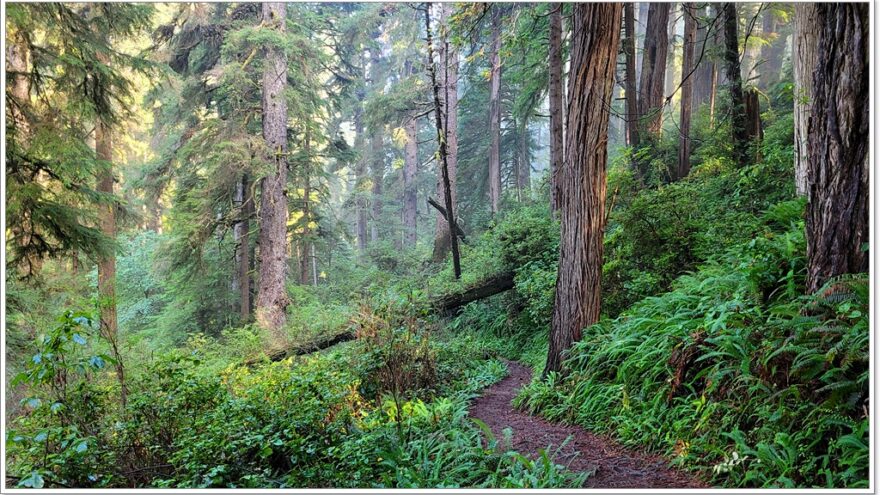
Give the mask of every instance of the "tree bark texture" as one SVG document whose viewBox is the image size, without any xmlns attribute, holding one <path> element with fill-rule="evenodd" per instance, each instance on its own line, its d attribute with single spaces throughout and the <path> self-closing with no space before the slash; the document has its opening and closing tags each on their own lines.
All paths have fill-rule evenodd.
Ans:
<svg viewBox="0 0 880 495">
<path fill-rule="evenodd" d="M 556 212 L 558 208 L 558 187 L 557 182 L 558 170 L 561 168 L 564 156 L 563 141 L 563 101 L 564 97 L 562 83 L 563 66 L 562 59 L 562 3 L 551 4 L 551 12 L 549 20 L 549 88 L 550 166 L 551 170 L 550 183 L 551 211 Z"/>
<path fill-rule="evenodd" d="M 560 370 L 564 354 L 581 336 L 583 329 L 597 322 L 600 314 L 606 187 L 607 129 L 620 34 L 622 3 L 580 3 L 573 6 L 573 31 L 569 85 L 570 102 L 567 113 L 568 126 L 566 160 L 560 176 L 560 209 L 561 227 L 560 254 L 556 291 L 545 374 Z"/>
<path fill-rule="evenodd" d="M 234 204 L 239 211 L 239 220 L 234 224 L 233 233 L 236 247 L 235 256 L 235 267 L 233 281 L 233 292 L 239 293 L 239 310 L 241 322 L 247 322 L 250 318 L 250 271 L 249 240 L 250 218 L 253 213 L 253 200 L 250 190 L 249 176 L 245 173 L 236 185 L 234 197 Z"/>
<path fill-rule="evenodd" d="M 262 84 L 262 131 L 268 153 L 268 162 L 274 165 L 271 172 L 262 179 L 262 192 L 260 212 L 260 270 L 259 289 L 256 305 L 256 320 L 260 326 L 270 331 L 273 346 L 283 345 L 285 338 L 284 327 L 286 320 L 286 308 L 289 303 L 285 287 L 287 271 L 287 231 L 288 209 L 286 187 L 288 170 L 287 155 L 287 104 L 283 95 L 287 84 L 287 58 L 282 49 L 268 45 L 265 50 L 264 70 Z M 286 3 L 262 3 L 263 25 L 282 33 L 285 29 Z"/>
<path fill-rule="evenodd" d="M 661 131 L 665 75 L 669 43 L 668 38 L 668 31 L 670 3 L 650 3 L 647 19 L 639 93 L 639 115 L 644 121 L 642 125 L 646 130 L 648 135 L 654 139 L 659 138 Z"/>
<path fill-rule="evenodd" d="M 493 215 L 497 214 L 500 210 L 501 186 L 500 152 L 501 110 L 500 94 L 501 76 L 501 63 L 500 59 L 501 43 L 501 4 L 492 4 L 491 32 L 490 73 L 490 100 L 489 105 L 490 137 L 491 141 L 490 145 L 488 170 L 490 206 Z"/>
<path fill-rule="evenodd" d="M 124 369 L 118 348 L 118 324 L 115 288 L 116 282 L 116 261 L 115 252 L 98 260 L 98 281 L 99 315 L 101 332 L 110 345 L 116 363 L 115 367 L 121 388 L 120 400 L 124 408 L 127 398 L 127 391 L 124 375 Z M 97 191 L 110 195 L 114 195 L 114 180 L 112 160 L 112 132 L 109 126 L 99 118 L 95 128 L 95 147 L 97 158 L 104 162 L 97 175 Z M 117 231 L 116 220 L 116 205 L 114 201 L 99 206 L 98 219 L 102 233 L 109 238 L 115 240 Z"/>
<path fill-rule="evenodd" d="M 745 92 L 744 97 L 744 101 L 746 116 L 746 133 L 750 143 L 759 142 L 763 139 L 763 132 L 760 113 L 760 103 L 759 94 L 756 89 L 751 89 Z"/>
<path fill-rule="evenodd" d="M 636 76 L 636 50 L 634 8 L 634 4 L 630 2 L 624 4 L 624 25 L 625 37 L 624 41 L 625 63 L 625 96 L 627 131 L 627 145 L 635 147 L 639 145 L 639 125 L 638 98 Z M 551 108 L 551 119 L 553 113 Z"/>
<path fill-rule="evenodd" d="M 441 104 L 444 112 L 445 124 L 444 128 L 447 142 L 447 164 L 453 207 L 457 209 L 457 192 L 456 187 L 458 147 L 458 135 L 457 131 L 458 113 L 458 53 L 454 46 L 449 43 L 449 21 L 453 12 L 452 3 L 443 3 L 440 7 L 441 22 L 442 30 L 440 38 L 439 55 L 442 64 L 441 77 Z M 438 215 L 436 221 L 436 225 L 433 254 L 433 261 L 438 262 L 443 260 L 451 248 L 449 226 L 445 217 Z M 442 178 L 442 174 L 438 174 L 437 185 L 437 193 L 440 199 L 445 198 L 445 186 Z"/>
<path fill-rule="evenodd" d="M 679 131 L 679 155 L 678 159 L 677 180 L 686 177 L 690 171 L 691 140 L 690 133 L 693 99 L 694 80 L 691 73 L 694 68 L 694 56 L 696 40 L 696 22 L 695 17 L 697 13 L 694 3 L 683 3 L 684 28 L 682 74 Z"/>
<path fill-rule="evenodd" d="M 809 133 L 810 150 L 807 177 L 809 191 L 806 221 L 808 266 L 807 273 L 807 290 L 813 293 L 829 280 L 842 274 L 866 272 L 869 266 L 869 254 L 862 245 L 869 242 L 869 83 L 869 6 L 865 3 L 816 4 L 819 27 L 817 62 L 813 76 L 813 101 Z"/>
<path fill-rule="evenodd" d="M 748 161 L 748 137 L 746 127 L 746 118 L 738 46 L 738 27 L 736 4 L 729 2 L 724 4 L 724 22 L 725 60 L 730 96 L 730 114 L 732 131 L 734 160 L 741 166 L 745 166 Z"/>
<path fill-rule="evenodd" d="M 409 118 L 405 124 L 406 143 L 404 149 L 404 158 L 403 181 L 404 185 L 403 198 L 403 238 L 405 246 L 415 246 L 417 237 L 417 186 L 415 181 L 418 165 L 417 122 L 415 118 Z"/>
<path fill-rule="evenodd" d="M 817 3 L 796 3 L 795 7 L 794 22 L 794 31 L 792 43 L 792 64 L 794 76 L 794 108 L 795 180 L 797 195 L 806 196 L 808 192 L 807 173 L 810 144 L 808 139 L 809 127 L 809 122 L 812 106 L 812 84 L 813 72 L 816 66 L 819 31 Z"/>
</svg>

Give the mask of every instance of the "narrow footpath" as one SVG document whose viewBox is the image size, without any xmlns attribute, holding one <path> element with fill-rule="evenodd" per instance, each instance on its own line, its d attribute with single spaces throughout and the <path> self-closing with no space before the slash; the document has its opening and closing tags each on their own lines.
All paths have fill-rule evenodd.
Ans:
<svg viewBox="0 0 880 495">
<path fill-rule="evenodd" d="M 642 453 L 626 448 L 609 438 L 591 433 L 579 427 L 553 423 L 539 417 L 530 415 L 513 407 L 512 401 L 520 389 L 531 381 L 531 369 L 519 363 L 507 361 L 509 376 L 485 390 L 481 397 L 475 400 L 470 409 L 470 416 L 481 420 L 487 424 L 498 439 L 502 439 L 502 429 L 512 428 L 512 449 L 535 459 L 539 450 L 552 446 L 548 453 L 552 454 L 570 437 L 568 443 L 556 454 L 554 461 L 576 472 L 592 472 L 585 483 L 584 488 L 706 488 L 708 485 L 683 471 L 670 467 L 668 462 L 661 457 Z"/>
</svg>

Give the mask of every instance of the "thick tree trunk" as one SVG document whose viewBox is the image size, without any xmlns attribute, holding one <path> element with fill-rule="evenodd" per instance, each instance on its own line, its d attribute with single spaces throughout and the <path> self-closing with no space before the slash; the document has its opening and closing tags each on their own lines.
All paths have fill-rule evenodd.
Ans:
<svg viewBox="0 0 880 495">
<path fill-rule="evenodd" d="M 680 131 L 677 179 L 685 178 L 690 172 L 691 138 L 690 134 L 693 94 L 694 80 L 690 73 L 694 70 L 694 56 L 696 40 L 696 11 L 694 3 L 683 3 L 684 28 L 682 74 L 679 130 Z"/>
<path fill-rule="evenodd" d="M 662 3 L 650 3 L 645 36 L 642 67 L 639 94 L 639 114 L 643 120 L 643 127 L 652 139 L 658 139 L 661 133 L 664 84 L 669 43 L 667 30 L 669 21 L 670 4 Z"/>
<path fill-rule="evenodd" d="M 430 3 L 425 3 L 424 8 L 428 62 L 428 70 L 433 92 L 436 133 L 438 144 L 438 156 L 441 168 L 442 179 L 444 187 L 444 201 L 447 212 L 447 222 L 452 226 L 457 226 L 449 174 L 447 142 L 444 137 L 448 134 L 443 122 L 440 92 L 440 86 L 438 81 L 436 67 L 434 63 L 433 40 L 430 23 Z M 457 237 L 450 228 L 449 236 L 453 260 L 454 275 L 457 280 L 461 278 L 460 256 Z"/>
<path fill-rule="evenodd" d="M 501 108 L 500 96 L 501 72 L 500 52 L 501 48 L 501 4 L 492 4 L 492 31 L 490 59 L 491 66 L 490 73 L 489 131 L 491 140 L 489 154 L 488 174 L 489 182 L 489 192 L 491 211 L 494 216 L 500 211 L 501 183 L 500 156 L 500 140 Z"/>
<path fill-rule="evenodd" d="M 563 72 L 562 65 L 562 3 L 556 3 L 549 6 L 552 10 L 549 19 L 549 87 L 550 137 L 550 183 L 551 211 L 556 212 L 558 208 L 558 188 L 557 181 L 558 171 L 562 166 L 564 154 L 563 145 L 563 97 L 562 76 Z"/>
<path fill-rule="evenodd" d="M 405 124 L 406 142 L 404 152 L 405 162 L 404 160 L 403 179 L 404 186 L 403 197 L 403 240 L 405 246 L 415 246 L 417 238 L 417 186 L 415 181 L 418 165 L 417 122 L 415 118 L 409 118 Z"/>
<path fill-rule="evenodd" d="M 453 207 L 457 209 L 457 192 L 456 188 L 458 143 L 457 133 L 458 99 L 458 54 L 453 45 L 449 43 L 449 20 L 453 13 L 452 3 L 443 3 L 440 7 L 441 22 L 443 27 L 440 39 L 440 60 L 442 64 L 441 77 L 441 102 L 445 118 L 445 124 L 444 128 L 447 145 L 447 164 Z M 444 216 L 438 215 L 436 221 L 436 227 L 432 260 L 439 262 L 443 260 L 451 248 L 449 225 Z M 441 173 L 437 181 L 437 193 L 441 201 L 445 196 L 445 188 Z"/>
<path fill-rule="evenodd" d="M 817 61 L 813 77 L 813 101 L 809 133 L 810 150 L 807 177 L 809 195 L 806 220 L 808 268 L 807 273 L 807 291 L 814 292 L 832 278 L 843 274 L 866 272 L 869 267 L 869 253 L 862 246 L 869 242 L 869 104 L 869 8 L 867 3 L 817 4 L 817 19 L 819 26 Z"/>
<path fill-rule="evenodd" d="M 634 147 L 639 145 L 639 125 L 638 98 L 636 78 L 635 32 L 634 3 L 624 3 L 624 25 L 625 37 L 624 41 L 625 63 L 625 95 L 627 130 L 627 145 Z M 551 118 L 553 113 L 551 108 Z"/>
<path fill-rule="evenodd" d="M 737 15 L 736 4 L 729 2 L 724 4 L 724 20 L 725 60 L 730 96 L 730 110 L 733 144 L 733 157 L 740 166 L 745 166 L 748 162 L 748 138 L 746 126 L 746 118 L 738 50 Z"/>
<path fill-rule="evenodd" d="M 116 278 L 116 263 L 115 252 L 98 260 L 98 290 L 101 332 L 110 345 L 115 359 L 117 376 L 121 387 L 121 402 L 124 408 L 127 398 L 127 391 L 124 375 L 124 369 L 118 348 L 118 326 L 115 290 Z M 112 161 L 112 131 L 100 118 L 95 127 L 95 147 L 97 158 L 104 162 L 97 176 L 97 191 L 110 195 L 114 195 L 114 181 Z M 115 240 L 117 228 L 116 223 L 116 205 L 114 201 L 99 207 L 98 219 L 102 233 L 109 238 Z"/>
<path fill-rule="evenodd" d="M 256 320 L 260 326 L 270 331 L 272 340 L 270 346 L 284 345 L 285 336 L 286 308 L 289 303 L 285 286 L 287 271 L 287 230 L 288 210 L 286 188 L 288 168 L 287 159 L 287 105 L 284 94 L 287 82 L 287 57 L 282 49 L 269 45 L 265 51 L 264 73 L 262 83 L 262 125 L 263 135 L 269 155 L 267 159 L 273 166 L 272 170 L 262 181 L 262 194 L 260 212 L 260 272 L 259 289 L 256 305 Z M 263 25 L 283 35 L 286 19 L 286 3 L 262 3 Z"/>
<path fill-rule="evenodd" d="M 560 202 L 561 224 L 560 255 L 556 291 L 545 374 L 560 371 L 564 354 L 581 336 L 582 330 L 598 321 L 600 313 L 606 186 L 607 128 L 620 33 L 622 7 L 620 3 L 580 3 L 574 5 L 571 65 L 572 71 L 569 81 L 570 102 L 567 113 L 568 126 L 566 160 L 560 176 Z"/>
<path fill-rule="evenodd" d="M 796 3 L 795 7 L 794 22 L 794 33 L 792 43 L 792 64 L 794 76 L 794 109 L 795 177 L 796 191 L 799 196 L 806 196 L 808 192 L 807 173 L 810 144 L 808 139 L 809 127 L 809 122 L 812 106 L 812 80 L 817 61 L 817 51 L 820 25 L 817 18 L 818 12 L 816 3 Z"/>
</svg>

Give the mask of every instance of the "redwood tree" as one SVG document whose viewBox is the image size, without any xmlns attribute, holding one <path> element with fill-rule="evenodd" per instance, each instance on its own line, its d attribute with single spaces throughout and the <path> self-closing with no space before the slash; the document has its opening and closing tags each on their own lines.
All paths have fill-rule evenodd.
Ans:
<svg viewBox="0 0 880 495">
<path fill-rule="evenodd" d="M 550 156 L 551 179 L 550 183 L 551 201 L 551 210 L 555 212 L 558 208 L 558 195 L 557 174 L 562 165 L 564 149 L 563 124 L 563 104 L 564 94 L 562 86 L 562 43 L 561 39 L 562 29 L 562 10 L 563 4 L 557 3 L 551 6 L 551 12 L 549 20 L 549 68 Z"/>
<path fill-rule="evenodd" d="M 600 310 L 606 187 L 607 129 L 620 34 L 622 3 L 578 3 L 573 6 L 571 69 L 568 90 L 569 95 L 566 161 L 559 174 L 560 194 L 559 199 L 561 223 L 560 256 L 547 362 L 544 373 L 560 371 L 564 352 L 580 339 L 582 330 L 598 321 Z"/>
<path fill-rule="evenodd" d="M 741 74 L 738 41 L 738 22 L 736 4 L 729 2 L 723 6 L 724 24 L 724 32 L 725 50 L 724 54 L 730 97 L 730 114 L 732 131 L 734 160 L 741 166 L 747 165 L 748 157 L 748 150 L 749 142 L 746 125 L 746 117 Z"/>
<path fill-rule="evenodd" d="M 639 95 L 639 116 L 645 120 L 644 127 L 650 137 L 657 139 L 661 133 L 663 95 L 669 43 L 668 38 L 668 30 L 670 3 L 651 3 L 648 12 L 643 54 Z"/>
<path fill-rule="evenodd" d="M 501 42 L 501 4 L 493 4 L 491 21 L 490 76 L 489 129 L 491 142 L 490 144 L 488 170 L 490 203 L 492 215 L 497 214 L 500 210 L 501 184 L 500 154 L 501 116 L 500 88 L 501 84 L 501 64 L 500 60 Z"/>
<path fill-rule="evenodd" d="M 807 196 L 807 166 L 809 155 L 809 143 L 808 139 L 809 121 L 812 105 L 812 82 L 813 70 L 816 66 L 817 48 L 819 33 L 819 24 L 817 18 L 817 4 L 813 3 L 795 3 L 794 28 L 791 59 L 794 76 L 794 109 L 795 175 L 796 190 L 798 195 Z"/>
<path fill-rule="evenodd" d="M 270 44 L 266 47 L 262 83 L 262 132 L 268 154 L 267 160 L 273 165 L 271 172 L 262 179 L 262 193 L 260 209 L 260 230 L 259 237 L 260 269 L 259 290 L 256 303 L 256 320 L 260 326 L 269 330 L 274 341 L 271 345 L 281 345 L 284 339 L 283 327 L 286 321 L 286 308 L 289 303 L 285 287 L 287 271 L 287 230 L 288 210 L 286 188 L 288 167 L 287 154 L 287 105 L 284 94 L 287 84 L 287 57 L 283 49 Z M 262 3 L 263 26 L 281 33 L 285 31 L 286 3 Z"/>
<path fill-rule="evenodd" d="M 624 41 L 625 63 L 625 96 L 627 131 L 627 145 L 632 146 L 639 146 L 639 126 L 638 99 L 636 77 L 636 50 L 634 8 L 633 3 L 625 3 L 624 8 L 624 25 L 625 37 Z M 551 120 L 553 111 L 551 106 Z"/>
<path fill-rule="evenodd" d="M 691 145 L 690 130 L 694 84 L 692 74 L 694 67 L 694 55 L 696 39 L 696 11 L 693 3 L 684 3 L 682 6 L 684 21 L 683 56 L 682 69 L 680 121 L 679 128 L 680 133 L 677 178 L 683 178 L 687 176 L 690 170 L 690 163 Z"/>
<path fill-rule="evenodd" d="M 816 17 L 819 33 L 816 63 L 813 77 L 811 122 L 809 127 L 808 200 L 806 220 L 808 268 L 807 273 L 807 291 L 814 292 L 830 279 L 842 274 L 868 271 L 869 256 L 863 245 L 869 241 L 868 205 L 869 185 L 869 9 L 867 3 L 817 3 Z"/>
</svg>

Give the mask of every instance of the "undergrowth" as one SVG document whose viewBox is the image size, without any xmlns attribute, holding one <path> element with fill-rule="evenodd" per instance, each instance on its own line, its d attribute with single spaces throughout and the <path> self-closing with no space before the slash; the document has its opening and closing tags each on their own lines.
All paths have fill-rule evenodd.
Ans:
<svg viewBox="0 0 880 495">
<path fill-rule="evenodd" d="M 694 470 L 717 485 L 737 487 L 866 487 L 868 482 L 869 293 L 867 276 L 852 276 L 833 281 L 814 296 L 804 296 L 805 248 L 800 202 L 788 202 L 770 209 L 763 217 L 765 233 L 714 258 L 692 273 L 679 277 L 667 293 L 641 301 L 615 319 L 606 319 L 586 330 L 565 363 L 565 376 L 553 375 L 546 381 L 535 381 L 517 397 L 516 404 L 546 417 L 613 434 L 628 444 L 647 447 L 670 457 L 674 463 Z"/>
</svg>

